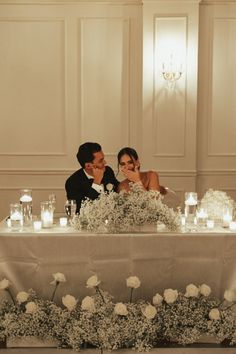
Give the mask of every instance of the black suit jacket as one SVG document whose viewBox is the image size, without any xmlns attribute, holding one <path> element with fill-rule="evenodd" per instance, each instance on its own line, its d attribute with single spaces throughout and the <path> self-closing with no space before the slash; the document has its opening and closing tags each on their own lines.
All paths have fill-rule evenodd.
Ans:
<svg viewBox="0 0 236 354">
<path fill-rule="evenodd" d="M 76 200 L 77 206 L 77 211 L 79 213 L 82 201 L 87 197 L 92 200 L 97 199 L 100 194 L 92 187 L 93 179 L 88 179 L 84 172 L 85 171 L 81 168 L 71 175 L 67 180 L 65 184 L 66 193 L 67 195 L 67 199 L 72 199 Z M 116 191 L 119 183 L 114 174 L 113 170 L 108 166 L 106 166 L 103 178 L 101 182 L 104 186 L 104 190 L 107 191 L 106 187 L 109 183 L 113 185 L 113 190 Z"/>
</svg>

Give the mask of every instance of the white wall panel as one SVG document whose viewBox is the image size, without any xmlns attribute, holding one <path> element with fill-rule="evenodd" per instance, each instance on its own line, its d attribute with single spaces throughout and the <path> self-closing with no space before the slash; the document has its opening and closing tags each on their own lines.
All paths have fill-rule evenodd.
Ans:
<svg viewBox="0 0 236 354">
<path fill-rule="evenodd" d="M 56 155 L 65 154 L 65 58 L 65 25 L 64 20 L 36 19 L 30 18 L 0 20 L 0 45 L 2 54 L 0 58 L 0 71 L 1 83 L 0 87 L 1 107 L 0 155 Z"/>
<path fill-rule="evenodd" d="M 212 77 L 212 86 L 211 115 L 209 118 L 209 145 L 208 156 L 236 156 L 236 102 L 235 98 L 236 88 L 236 73 L 234 69 L 236 60 L 236 16 L 234 19 L 230 18 L 215 18 L 213 22 L 213 30 Z"/>
<path fill-rule="evenodd" d="M 81 95 L 82 99 L 81 106 L 81 141 L 97 141 L 102 142 L 103 148 L 107 155 L 116 155 L 121 145 L 125 146 L 129 144 L 129 43 L 129 21 L 117 18 L 95 18 L 91 19 L 82 19 L 81 24 Z"/>
<path fill-rule="evenodd" d="M 153 117 L 153 129 L 154 133 L 153 138 L 154 145 L 153 150 L 153 155 L 159 157 L 176 157 L 185 155 L 186 131 L 186 82 L 184 77 L 179 80 L 173 88 L 169 88 L 162 75 L 162 72 L 165 68 L 165 64 L 169 65 L 173 64 L 173 70 L 181 70 L 186 76 L 186 67 L 187 29 L 187 17 L 155 17 L 155 26 L 154 39 L 155 43 L 154 54 L 155 79 L 154 94 L 154 103 L 155 107 Z M 172 59 L 173 63 L 169 64 Z"/>
</svg>

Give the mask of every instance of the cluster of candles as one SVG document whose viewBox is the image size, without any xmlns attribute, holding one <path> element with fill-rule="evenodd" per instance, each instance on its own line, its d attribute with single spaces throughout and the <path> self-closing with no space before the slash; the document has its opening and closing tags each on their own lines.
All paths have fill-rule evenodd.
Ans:
<svg viewBox="0 0 236 354">
<path fill-rule="evenodd" d="M 203 227 L 207 227 L 207 229 L 214 229 L 215 225 L 215 221 L 211 219 L 208 218 L 208 214 L 206 210 L 205 210 L 203 206 L 197 209 L 198 200 L 197 199 L 197 193 L 193 192 L 189 192 L 185 193 L 185 213 L 181 220 L 182 226 L 184 226 L 187 224 L 194 226 L 198 225 Z M 232 210 L 228 208 L 225 208 L 222 213 L 222 226 L 231 230 L 236 230 L 236 222 L 232 220 Z"/>
<path fill-rule="evenodd" d="M 56 198 L 54 194 L 49 195 L 49 201 L 41 202 L 41 220 L 32 221 L 32 190 L 28 189 L 20 190 L 20 203 L 10 204 L 10 217 L 7 221 L 7 225 L 13 230 L 20 230 L 24 226 L 30 226 L 33 224 L 34 231 L 39 231 L 43 228 L 51 228 L 53 225 L 53 219 L 56 201 Z M 67 227 L 67 217 L 60 217 L 59 222 L 61 227 Z"/>
</svg>

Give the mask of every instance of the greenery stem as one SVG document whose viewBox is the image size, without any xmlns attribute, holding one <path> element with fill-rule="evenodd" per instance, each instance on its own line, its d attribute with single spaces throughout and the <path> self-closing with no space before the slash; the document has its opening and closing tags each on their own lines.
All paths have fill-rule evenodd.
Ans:
<svg viewBox="0 0 236 354">
<path fill-rule="evenodd" d="M 10 296 L 13 303 L 15 306 L 15 301 L 11 292 L 9 288 L 4 289 L 7 291 Z"/>
<path fill-rule="evenodd" d="M 133 293 L 134 288 L 131 288 L 130 299 L 130 303 L 132 303 L 132 299 Z"/>
<path fill-rule="evenodd" d="M 225 310 L 227 310 L 231 308 L 235 305 L 236 305 L 235 301 L 234 303 L 233 303 L 224 309 Z"/>
<path fill-rule="evenodd" d="M 59 284 L 59 283 L 57 280 L 55 286 L 51 299 L 51 301 L 53 301 L 55 296 L 56 291 Z"/>
<path fill-rule="evenodd" d="M 104 298 L 98 286 L 96 286 L 96 290 L 97 292 L 101 297 L 104 304 L 106 303 Z"/>
</svg>

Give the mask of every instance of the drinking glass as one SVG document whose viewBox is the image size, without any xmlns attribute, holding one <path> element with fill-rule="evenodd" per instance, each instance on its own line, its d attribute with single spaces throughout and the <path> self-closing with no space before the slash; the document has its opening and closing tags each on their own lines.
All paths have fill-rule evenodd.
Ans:
<svg viewBox="0 0 236 354">
<path fill-rule="evenodd" d="M 76 214 L 76 210 L 77 206 L 76 204 L 76 200 L 67 200 L 65 204 L 65 211 L 68 217 L 73 218 Z"/>
<path fill-rule="evenodd" d="M 54 194 L 49 194 L 49 201 L 52 207 L 53 211 L 55 211 L 56 207 L 56 195 Z"/>
</svg>

